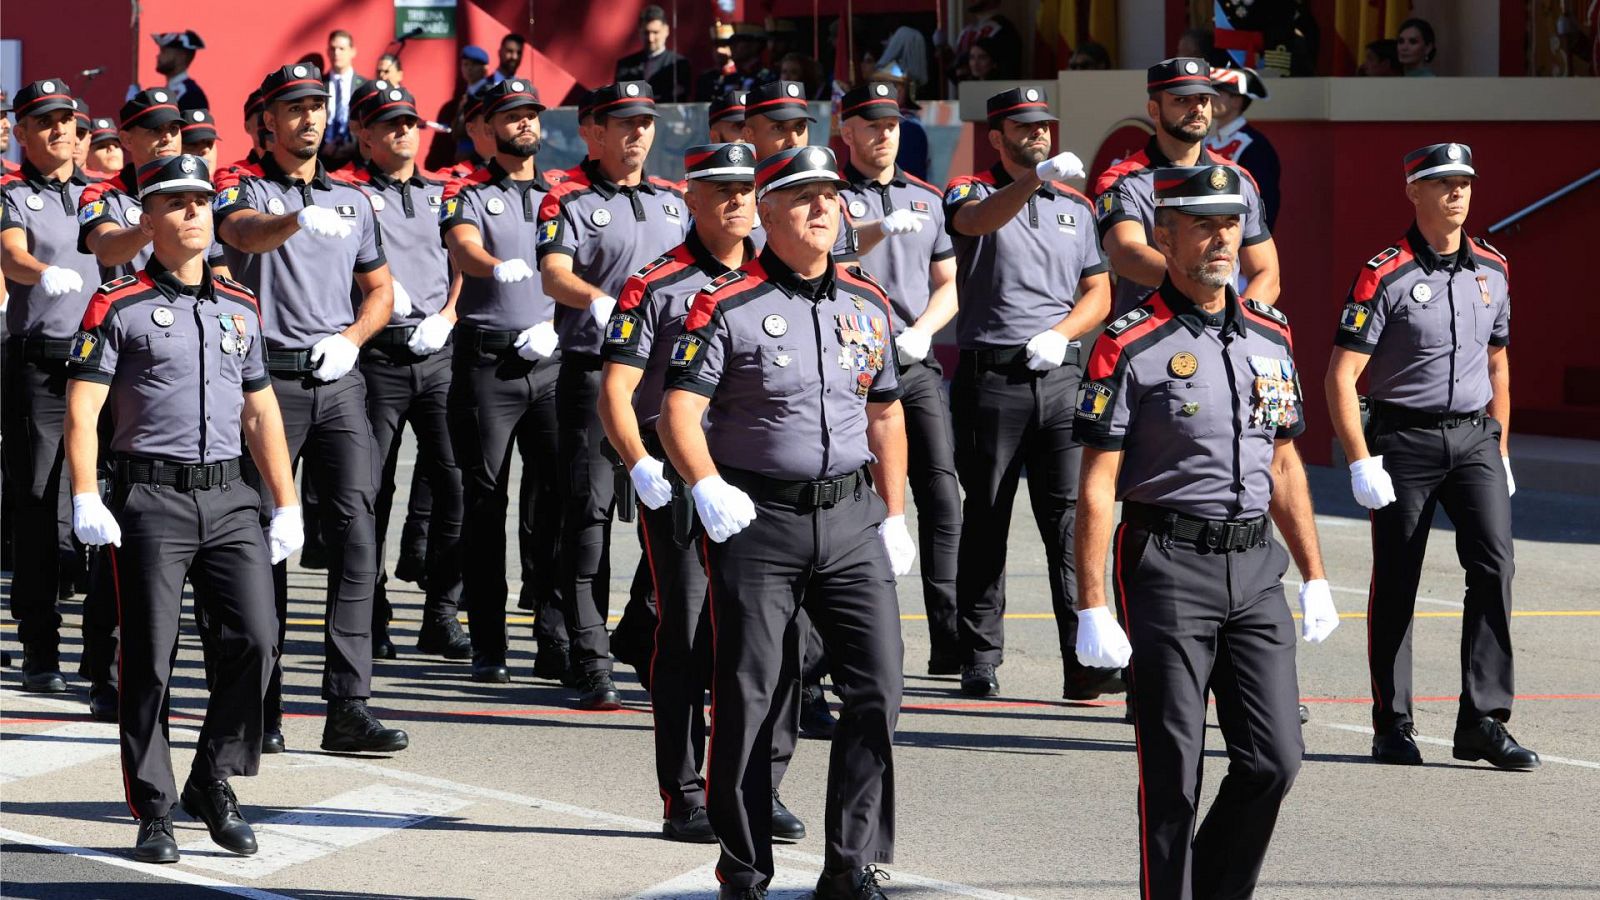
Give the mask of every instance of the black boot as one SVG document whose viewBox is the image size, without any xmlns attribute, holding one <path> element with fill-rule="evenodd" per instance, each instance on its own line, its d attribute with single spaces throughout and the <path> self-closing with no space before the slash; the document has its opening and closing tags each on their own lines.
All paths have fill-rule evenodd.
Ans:
<svg viewBox="0 0 1600 900">
<path fill-rule="evenodd" d="M 888 900 L 879 881 L 890 881 L 889 874 L 873 864 L 857 869 L 825 870 L 819 879 L 815 892 L 815 900 Z"/>
<path fill-rule="evenodd" d="M 539 643 L 537 649 L 536 659 L 532 671 L 532 676 L 537 679 L 559 680 L 565 687 L 578 688 L 583 682 L 581 675 L 572 671 L 568 645 L 555 643 Z"/>
<path fill-rule="evenodd" d="M 133 859 L 140 862 L 162 864 L 179 862 L 179 850 L 173 832 L 170 816 L 160 816 L 140 820 L 137 841 L 132 853 Z"/>
<path fill-rule="evenodd" d="M 577 709 L 599 711 L 615 710 L 621 708 L 620 696 L 615 687 L 610 672 L 598 671 L 586 675 L 577 705 Z"/>
<path fill-rule="evenodd" d="M 675 815 L 664 820 L 662 830 L 663 836 L 670 840 L 679 842 L 709 844 L 717 843 L 717 839 L 709 821 L 707 811 L 702 807 L 694 807 L 679 815 Z"/>
<path fill-rule="evenodd" d="M 837 722 L 830 709 L 824 690 L 820 684 L 808 684 L 802 686 L 800 705 L 799 733 L 801 737 L 822 740 L 831 740 L 837 727 Z"/>
<path fill-rule="evenodd" d="M 89 708 L 91 719 L 101 722 L 116 723 L 119 719 L 119 701 L 118 688 L 106 682 L 97 682 L 91 685 L 89 696 Z"/>
<path fill-rule="evenodd" d="M 379 629 L 375 629 L 372 638 L 372 655 L 374 660 L 391 660 L 397 657 L 397 648 L 389 636 L 386 627 Z"/>
<path fill-rule="evenodd" d="M 254 855 L 258 849 L 256 838 L 250 826 L 241 815 L 236 796 L 226 780 L 215 780 L 199 783 L 191 776 L 182 790 L 180 804 L 189 815 L 206 824 L 212 840 L 223 848 L 242 855 Z"/>
<path fill-rule="evenodd" d="M 1541 761 L 1537 753 L 1521 746 L 1508 732 L 1504 723 L 1495 718 L 1486 716 L 1472 724 L 1458 725 L 1454 736 L 1453 757 L 1458 760 L 1471 761 L 1484 760 L 1498 768 L 1509 770 L 1530 770 L 1540 767 Z"/>
<path fill-rule="evenodd" d="M 724 884 L 719 887 L 718 900 L 766 900 L 768 893 L 766 886 L 741 887 Z"/>
<path fill-rule="evenodd" d="M 1071 701 L 1088 701 L 1096 699 L 1104 694 L 1124 693 L 1126 688 L 1120 669 L 1111 669 L 1073 666 L 1064 676 L 1063 699 Z"/>
<path fill-rule="evenodd" d="M 408 745 L 408 736 L 404 730 L 387 728 L 370 712 L 364 699 L 338 699 L 330 701 L 321 746 L 324 750 L 338 752 L 393 752 L 405 749 Z"/>
<path fill-rule="evenodd" d="M 961 693 L 973 697 L 986 697 L 998 693 L 1000 688 L 996 672 L 996 668 L 993 664 L 982 663 L 964 666 L 961 675 Z"/>
<path fill-rule="evenodd" d="M 774 840 L 793 841 L 803 840 L 807 833 L 804 823 L 782 803 L 778 792 L 775 788 L 772 792 L 771 835 Z"/>
<path fill-rule="evenodd" d="M 1399 722 L 1381 734 L 1374 735 L 1372 746 L 1372 757 L 1378 762 L 1393 765 L 1419 766 L 1423 764 L 1423 758 L 1414 739 L 1416 728 L 1409 722 Z"/>
<path fill-rule="evenodd" d="M 34 693 L 63 693 L 67 691 L 67 686 L 59 667 L 58 657 L 54 652 L 46 653 L 24 646 L 22 669 L 24 678 L 22 687 L 24 691 Z"/>
<path fill-rule="evenodd" d="M 460 660 L 471 659 L 472 649 L 470 640 L 455 617 L 451 616 L 435 623 L 425 623 L 420 630 L 417 645 L 418 652 L 440 655 L 449 660 Z"/>
</svg>

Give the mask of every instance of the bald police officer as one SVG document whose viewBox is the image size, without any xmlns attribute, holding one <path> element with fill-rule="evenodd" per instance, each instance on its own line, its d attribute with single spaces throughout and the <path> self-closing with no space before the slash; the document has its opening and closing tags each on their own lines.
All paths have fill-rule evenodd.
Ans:
<svg viewBox="0 0 1600 900">
<path fill-rule="evenodd" d="M 179 854 L 170 820 L 175 803 L 206 824 L 215 843 L 238 854 L 254 854 L 258 847 L 227 778 L 256 773 L 262 748 L 263 700 L 276 652 L 271 567 L 298 547 L 302 536 L 282 421 L 266 368 L 261 316 L 249 289 L 211 272 L 204 259 L 213 241 L 209 171 L 199 157 L 182 155 L 153 161 L 138 170 L 136 186 L 152 255 L 141 274 L 125 276 L 100 287 L 84 316 L 73 354 L 67 418 L 67 458 L 73 486 L 74 531 L 86 546 L 110 544 L 121 636 L 119 729 L 127 804 L 140 825 L 133 858 L 152 863 L 176 863 Z M 206 611 L 196 619 L 208 633 L 210 698 L 189 777 L 180 795 L 174 781 L 167 735 L 167 704 L 186 578 Z M 246 441 L 258 462 L 275 510 L 269 536 L 259 527 L 260 496 L 241 479 L 240 451 Z M 109 400 L 114 425 L 110 441 L 113 487 L 109 506 L 101 500 L 97 480 L 100 412 Z"/>
<path fill-rule="evenodd" d="M 373 588 L 376 575 L 376 539 L 373 515 L 375 485 L 372 429 L 367 419 L 365 383 L 355 370 L 360 346 L 383 327 L 393 313 L 392 282 L 371 203 L 358 188 L 331 180 L 315 156 L 327 115 L 327 93 L 316 67 L 297 63 L 268 74 L 261 86 L 264 126 L 275 135 L 270 154 L 262 159 L 260 176 L 242 175 L 237 185 L 220 191 L 215 200 L 218 233 L 227 247 L 231 267 L 261 300 L 267 365 L 282 407 L 291 459 L 305 453 L 325 506 L 323 529 L 329 552 L 322 696 L 329 704 L 321 747 L 328 750 L 398 751 L 408 744 L 404 731 L 384 728 L 365 706 L 371 693 Z M 268 692 L 266 731 L 270 749 L 281 749 L 281 661 Z M 287 578 L 281 565 L 275 568 L 280 653 L 287 623 Z M 351 302 L 351 278 L 363 295 L 358 307 Z"/>
<path fill-rule="evenodd" d="M 1515 489 L 1507 451 L 1510 413 L 1508 264 L 1495 248 L 1463 231 L 1477 177 L 1470 146 L 1441 142 L 1405 155 L 1406 195 L 1415 208 L 1415 221 L 1402 239 L 1373 257 L 1357 275 L 1342 313 L 1325 382 L 1335 429 L 1349 463 L 1356 500 L 1372 511 L 1373 563 L 1368 621 L 1373 700 L 1373 758 L 1389 764 L 1418 765 L 1411 670 L 1411 623 L 1427 540 L 1436 508 L 1441 505 L 1455 527 L 1458 558 L 1467 575 L 1461 645 L 1462 689 L 1454 735 L 1453 757 L 1462 760 L 1484 760 L 1505 770 L 1537 768 L 1539 755 L 1519 745 L 1506 730 L 1514 697 L 1511 618 L 1514 559 L 1510 498 Z M 1367 372 L 1371 420 L 1363 427 L 1356 383 Z"/>
<path fill-rule="evenodd" d="M 893 579 L 909 571 L 916 548 L 904 524 L 905 439 L 892 337 L 891 307 L 881 288 L 860 270 L 834 260 L 840 179 L 830 150 L 804 146 L 785 151 L 757 166 L 758 203 L 769 243 L 756 260 L 709 283 L 696 298 L 669 362 L 660 429 L 669 459 L 690 489 L 706 535 L 702 545 L 710 581 L 715 656 L 713 730 L 708 781 L 710 820 L 723 850 L 717 868 L 722 897 L 762 897 L 774 871 L 768 817 L 774 708 L 799 668 L 797 648 L 786 638 L 803 604 L 826 645 L 842 707 L 829 769 L 825 867 L 816 888 L 820 900 L 881 898 L 879 863 L 893 861 L 893 740 L 901 693 L 903 648 Z"/>
<path fill-rule="evenodd" d="M 1293 627 L 1281 580 L 1291 555 L 1302 576 L 1303 637 L 1320 643 L 1339 623 L 1323 571 L 1306 474 L 1293 443 L 1306 424 L 1287 320 L 1269 305 L 1239 298 L 1232 286 L 1246 206 L 1236 166 L 1163 168 L 1155 173 L 1156 246 L 1166 262 L 1167 278 L 1144 303 L 1109 325 L 1093 347 L 1076 410 L 1076 436 L 1085 447 L 1077 538 L 1080 603 L 1076 655 L 1089 667 L 1128 666 L 1138 750 L 1141 898 L 1251 897 L 1282 802 L 1299 768 L 1302 755 Z M 1209 695 L 1213 696 L 1230 763 L 1211 809 L 1196 830 Z M 1115 503 L 1121 500 L 1123 517 L 1114 537 L 1113 578 L 1122 627 L 1105 604 L 1104 575 Z M 1272 537 L 1269 515 L 1288 543 L 1289 553 Z"/>
</svg>

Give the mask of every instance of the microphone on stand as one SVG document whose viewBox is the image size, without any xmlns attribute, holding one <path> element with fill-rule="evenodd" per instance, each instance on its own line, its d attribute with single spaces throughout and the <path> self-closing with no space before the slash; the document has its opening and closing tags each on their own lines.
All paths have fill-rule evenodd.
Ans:
<svg viewBox="0 0 1600 900">
<path fill-rule="evenodd" d="M 103 67 L 94 67 L 86 69 L 80 71 L 79 76 L 86 80 L 90 80 L 104 73 Z"/>
</svg>

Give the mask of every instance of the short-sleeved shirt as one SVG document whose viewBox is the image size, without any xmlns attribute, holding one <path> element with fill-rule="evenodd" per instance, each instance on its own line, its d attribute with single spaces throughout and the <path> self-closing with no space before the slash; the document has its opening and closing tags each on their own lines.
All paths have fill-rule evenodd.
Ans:
<svg viewBox="0 0 1600 900">
<path fill-rule="evenodd" d="M 1158 169 L 1175 165 L 1164 154 L 1153 136 L 1144 149 L 1120 161 L 1103 172 L 1095 182 L 1095 213 L 1101 241 L 1114 225 L 1123 221 L 1137 221 L 1143 225 L 1146 242 L 1154 248 L 1154 173 Z M 1203 146 L 1198 166 L 1226 165 L 1239 168 L 1241 189 L 1248 210 L 1241 218 L 1242 246 L 1250 246 L 1270 239 L 1259 188 L 1249 172 Z M 1114 290 L 1112 316 L 1117 317 L 1139 305 L 1155 288 L 1119 276 Z"/>
<path fill-rule="evenodd" d="M 155 458 L 181 463 L 209 463 L 238 458 L 242 453 L 241 420 L 245 394 L 269 387 L 261 320 L 253 295 L 242 285 L 207 272 L 200 286 L 184 286 L 154 258 L 140 275 L 124 276 L 99 288 L 85 312 L 70 362 L 72 378 L 109 385 L 113 430 L 110 447 L 113 453 Z"/>
<path fill-rule="evenodd" d="M 536 247 L 539 211 L 551 187 L 541 174 L 522 182 L 511 178 L 496 160 L 451 183 L 444 190 L 438 226 L 440 236 L 466 224 L 478 228 L 485 251 L 499 260 L 522 259 L 536 272 L 532 278 L 504 285 L 491 276 L 481 278 L 464 274 L 461 292 L 457 302 L 458 320 L 484 330 L 521 331 L 555 317 L 555 303 L 545 294 L 537 270 Z"/>
<path fill-rule="evenodd" d="M 258 255 L 225 245 L 227 261 L 235 278 L 252 290 L 260 302 L 269 350 L 305 350 L 324 337 L 342 331 L 356 320 L 350 290 L 352 274 L 371 272 L 386 265 L 381 230 L 369 199 L 359 188 L 330 179 L 320 162 L 310 182 L 290 178 L 270 155 L 261 161 L 262 176 L 242 174 L 237 185 L 221 190 L 213 201 L 218 232 L 228 217 L 246 209 L 274 216 L 292 214 L 312 204 L 332 210 L 352 228 L 345 238 L 323 238 L 300 230 L 275 249 Z"/>
<path fill-rule="evenodd" d="M 1403 239 L 1370 259 L 1355 279 L 1341 314 L 1335 345 L 1372 356 L 1366 369 L 1371 399 L 1426 413 L 1462 414 L 1483 411 L 1493 394 L 1488 372 L 1488 348 L 1509 344 L 1508 264 L 1504 256 L 1484 240 L 1464 236 L 1456 252 L 1448 256 L 1438 255 L 1414 224 Z"/>
<path fill-rule="evenodd" d="M 7 294 L 6 325 L 9 336 L 67 340 L 75 334 L 95 285 L 101 280 L 95 258 L 77 248 L 77 212 L 79 198 L 92 181 L 79 169 L 62 182 L 48 179 L 26 160 L 16 173 L 4 176 L 4 210 L 0 230 L 21 229 L 26 237 L 26 250 L 40 263 L 74 271 L 82 278 L 84 289 L 62 297 L 50 298 L 40 286 L 23 284 L 7 278 L 4 283 Z"/>
<path fill-rule="evenodd" d="M 134 167 L 130 165 L 116 175 L 88 185 L 79 199 L 78 216 L 78 247 L 81 252 L 88 253 L 87 236 L 103 224 L 110 224 L 118 228 L 133 227 L 138 225 L 142 216 L 142 203 L 127 187 L 137 182 Z M 129 262 L 113 266 L 100 265 L 97 281 L 109 281 L 127 275 L 137 274 L 147 265 L 153 253 L 153 246 L 147 242 Z M 208 263 L 212 265 L 224 265 L 225 259 L 221 246 L 214 238 L 211 250 L 208 254 Z"/>
<path fill-rule="evenodd" d="M 539 210 L 538 257 L 540 262 L 552 254 L 571 256 L 575 275 L 610 296 L 617 298 L 630 275 L 686 238 L 690 217 L 681 192 L 674 183 L 647 175 L 637 186 L 622 186 L 608 180 L 593 160 L 584 162 L 569 180 L 552 187 Z M 588 311 L 559 305 L 555 309 L 555 324 L 564 353 L 599 357 L 603 334 Z"/>
<path fill-rule="evenodd" d="M 439 239 L 438 223 L 446 181 L 429 175 L 419 168 L 406 181 L 397 181 L 369 164 L 358 166 L 349 180 L 366 193 L 382 230 L 385 251 L 394 281 L 404 287 L 412 303 L 412 312 L 401 320 L 390 319 L 393 325 L 414 325 L 443 309 L 448 299 L 450 276 L 447 256 Z M 360 296 L 356 290 L 355 301 L 359 309 Z"/>
<path fill-rule="evenodd" d="M 605 335 L 602 353 L 605 362 L 634 366 L 645 370 L 632 400 L 640 430 L 653 431 L 660 412 L 668 359 L 698 292 L 709 282 L 730 270 L 706 249 L 697 232 L 691 230 L 685 242 L 636 272 L 625 285 Z M 755 245 L 747 239 L 745 243 L 745 258 L 754 258 Z"/>
<path fill-rule="evenodd" d="M 1267 513 L 1273 487 L 1271 469 L 1277 440 L 1296 438 L 1305 428 L 1305 412 L 1299 376 L 1293 360 L 1290 329 L 1282 312 L 1253 300 L 1241 302 L 1229 286 L 1224 310 L 1208 315 L 1167 281 L 1145 303 L 1112 322 L 1096 341 L 1085 370 L 1074 420 L 1074 438 L 1087 447 L 1124 452 L 1117 484 L 1117 499 L 1165 507 L 1192 516 L 1209 519 L 1251 518 Z"/>
<path fill-rule="evenodd" d="M 901 395 L 892 341 L 891 304 L 880 287 L 857 266 L 834 262 L 815 283 L 799 277 L 769 248 L 749 263 L 710 282 L 699 293 L 668 360 L 666 389 L 693 391 L 710 398 L 706 428 L 709 450 L 716 463 L 777 479 L 797 481 L 836 477 L 851 472 L 874 460 L 867 441 L 867 403 L 892 402 Z"/>
<path fill-rule="evenodd" d="M 1086 197 L 1061 182 L 1042 183 L 1018 215 L 994 232 L 974 237 L 959 233 L 954 226 L 956 210 L 968 203 L 981 201 L 1014 181 L 998 162 L 987 172 L 953 178 L 944 195 L 944 214 L 957 256 L 957 285 L 961 300 L 957 320 L 958 345 L 963 349 L 1015 348 L 1055 325 L 1074 308 L 1079 280 L 1107 271 L 1094 228 L 1092 206 Z"/>
<path fill-rule="evenodd" d="M 929 263 L 955 257 L 955 252 L 946 225 L 940 190 L 896 167 L 887 185 L 865 177 L 852 166 L 847 166 L 844 175 L 850 186 L 840 193 L 848 217 L 857 220 L 878 220 L 895 210 L 906 209 L 923 220 L 922 231 L 885 238 L 860 259 L 861 264 L 885 289 L 891 301 L 896 333 L 914 324 L 927 308 L 931 292 L 929 277 Z"/>
</svg>

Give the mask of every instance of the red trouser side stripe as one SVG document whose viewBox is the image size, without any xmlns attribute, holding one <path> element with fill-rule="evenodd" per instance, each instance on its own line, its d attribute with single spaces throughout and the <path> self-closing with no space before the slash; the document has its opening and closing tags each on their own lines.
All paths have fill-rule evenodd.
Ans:
<svg viewBox="0 0 1600 900">
<path fill-rule="evenodd" d="M 1373 616 L 1376 581 L 1376 567 L 1377 551 L 1375 517 L 1374 512 L 1369 510 L 1369 532 L 1373 556 L 1373 566 L 1369 581 L 1369 588 L 1367 612 L 1367 652 L 1369 664 L 1369 675 L 1375 707 L 1382 707 L 1382 702 L 1373 665 L 1373 635 L 1375 628 Z"/>
<path fill-rule="evenodd" d="M 1148 853 L 1146 799 L 1142 759 L 1142 749 L 1137 714 L 1134 719 L 1136 750 L 1136 764 L 1139 774 L 1139 801 L 1141 884 L 1141 896 L 1148 900 L 1150 887 Z M 1128 614 L 1128 601 L 1123 579 L 1123 545 L 1127 528 L 1125 522 L 1118 525 L 1114 544 L 1113 561 L 1116 595 L 1120 609 L 1123 628 L 1131 637 L 1131 621 Z M 1130 658 L 1128 669 L 1131 677 L 1132 667 Z"/>
<path fill-rule="evenodd" d="M 720 661 L 722 657 L 718 647 L 713 581 L 708 552 L 709 536 L 703 535 L 701 541 L 701 556 L 707 579 L 707 602 L 712 630 L 712 650 L 714 660 Z M 712 789 L 711 778 L 716 716 L 715 711 L 717 694 L 715 668 L 714 663 L 710 691 L 710 723 L 708 729 L 706 747 L 706 765 L 705 788 L 709 804 Z M 725 883 L 723 876 L 719 869 L 714 869 L 718 883 Z"/>
<path fill-rule="evenodd" d="M 653 688 L 656 683 L 656 663 L 658 655 L 665 608 L 660 580 L 656 570 L 651 548 L 649 527 L 645 519 L 648 509 L 641 503 L 639 504 L 640 530 L 645 556 L 657 602 L 657 625 L 655 630 L 650 663 L 650 681 Z M 667 791 L 658 786 L 658 792 L 662 797 L 664 805 L 664 818 L 670 818 L 672 814 L 671 801 Z M 652 730 L 655 731 L 655 714 L 654 693 L 652 689 Z"/>
<path fill-rule="evenodd" d="M 118 635 L 127 635 L 123 625 L 122 600 L 120 586 L 120 576 L 115 545 L 107 545 L 105 549 L 109 556 L 112 574 L 114 593 L 117 607 Z M 121 735 L 122 705 L 126 692 L 127 684 L 123 675 L 123 653 L 120 646 L 117 655 L 118 677 L 118 702 L 119 742 Z M 131 781 L 128 774 L 126 757 L 118 748 L 125 793 L 125 799 L 131 813 L 136 820 L 141 818 L 134 806 L 131 790 Z"/>
</svg>

